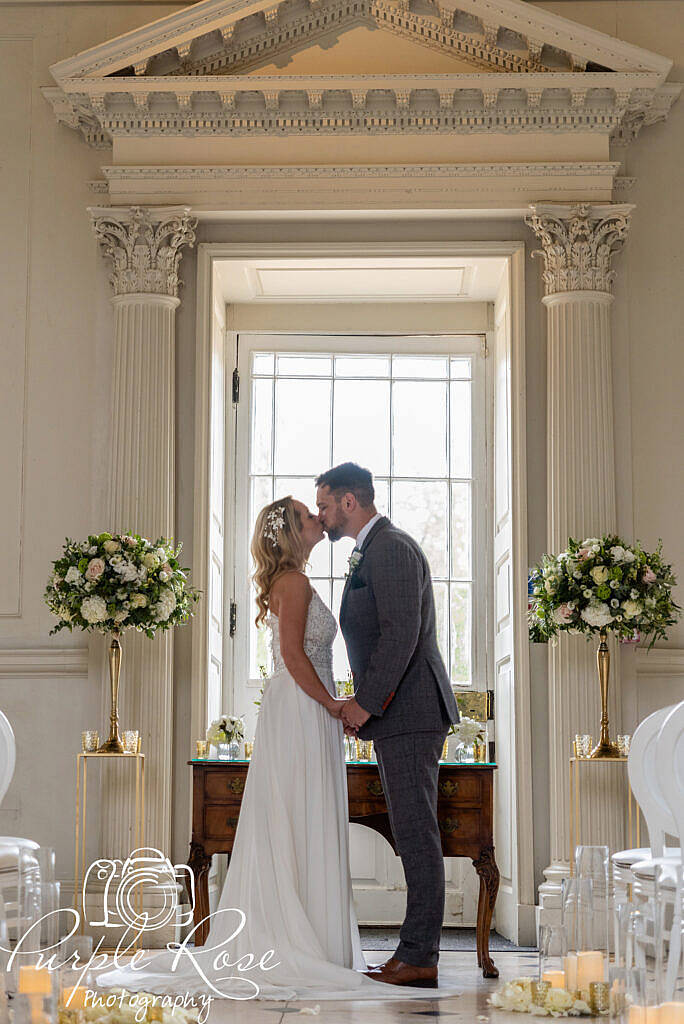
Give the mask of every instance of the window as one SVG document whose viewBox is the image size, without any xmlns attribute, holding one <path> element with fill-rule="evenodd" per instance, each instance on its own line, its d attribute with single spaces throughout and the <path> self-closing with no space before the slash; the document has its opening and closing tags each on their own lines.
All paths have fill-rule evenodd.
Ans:
<svg viewBox="0 0 684 1024">
<path fill-rule="evenodd" d="M 315 510 L 314 477 L 334 464 L 352 459 L 373 471 L 378 509 L 419 542 L 429 560 L 434 584 L 439 643 L 454 686 L 484 685 L 486 552 L 485 503 L 484 363 L 481 336 L 408 338 L 270 337 L 240 336 L 238 350 L 243 398 L 238 416 L 238 494 L 236 581 L 247 579 L 252 567 L 245 557 L 258 511 L 275 498 L 291 494 Z M 330 544 L 326 539 L 313 550 L 309 572 L 315 587 L 337 617 L 352 539 Z M 239 678 L 248 677 L 253 686 L 270 667 L 266 632 L 255 628 L 253 591 L 242 585 L 240 600 L 248 603 L 238 644 Z M 344 643 L 338 634 L 333 658 L 336 679 L 345 678 L 348 668 Z"/>
</svg>

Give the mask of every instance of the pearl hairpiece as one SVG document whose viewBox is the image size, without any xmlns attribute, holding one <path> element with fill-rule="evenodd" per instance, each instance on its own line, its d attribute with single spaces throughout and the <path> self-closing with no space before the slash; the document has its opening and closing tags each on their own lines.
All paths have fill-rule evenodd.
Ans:
<svg viewBox="0 0 684 1024">
<path fill-rule="evenodd" d="M 284 515 L 285 509 L 282 505 L 269 511 L 266 516 L 266 521 L 263 536 L 271 541 L 272 546 L 275 548 L 278 542 L 278 531 L 284 527 L 285 523 Z"/>
</svg>

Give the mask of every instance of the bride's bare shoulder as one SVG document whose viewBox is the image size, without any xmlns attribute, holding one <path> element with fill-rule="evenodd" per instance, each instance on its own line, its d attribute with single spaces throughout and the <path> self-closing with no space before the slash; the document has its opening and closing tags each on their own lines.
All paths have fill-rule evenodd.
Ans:
<svg viewBox="0 0 684 1024">
<path fill-rule="evenodd" d="M 284 600 L 291 601 L 309 601 L 312 591 L 311 585 L 307 576 L 299 570 L 290 570 L 279 576 L 272 585 L 269 598 L 269 605 L 272 612 L 277 615 L 281 604 Z"/>
</svg>

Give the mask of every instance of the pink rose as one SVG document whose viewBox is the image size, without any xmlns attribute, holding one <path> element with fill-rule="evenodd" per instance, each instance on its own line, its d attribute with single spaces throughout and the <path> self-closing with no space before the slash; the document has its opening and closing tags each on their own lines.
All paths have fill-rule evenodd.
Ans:
<svg viewBox="0 0 684 1024">
<path fill-rule="evenodd" d="M 554 619 L 560 624 L 565 624 L 572 620 L 573 616 L 573 611 L 566 602 L 564 603 L 554 611 Z"/>
<path fill-rule="evenodd" d="M 577 558 L 580 560 L 586 560 L 590 553 L 588 548 L 580 548 L 577 553 Z"/>
<path fill-rule="evenodd" d="M 98 579 L 103 573 L 105 569 L 105 561 L 101 558 L 97 557 L 90 560 L 85 571 L 85 575 L 87 579 L 93 581 Z"/>
<path fill-rule="evenodd" d="M 643 582 L 647 584 L 651 584 L 655 582 L 657 577 L 653 570 L 647 565 L 643 573 Z"/>
</svg>

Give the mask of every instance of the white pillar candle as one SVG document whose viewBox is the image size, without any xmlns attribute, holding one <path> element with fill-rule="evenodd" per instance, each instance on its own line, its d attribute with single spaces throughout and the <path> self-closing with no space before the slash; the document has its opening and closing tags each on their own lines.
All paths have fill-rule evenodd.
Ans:
<svg viewBox="0 0 684 1024">
<path fill-rule="evenodd" d="M 566 978 L 567 990 L 570 992 L 574 992 L 577 988 L 577 954 L 569 954 L 563 958 L 564 971 Z"/>
<path fill-rule="evenodd" d="M 543 973 L 542 980 L 547 981 L 551 984 L 551 987 L 561 989 L 565 988 L 566 975 L 564 970 L 550 970 Z"/>
<path fill-rule="evenodd" d="M 659 1017 L 659 1007 L 655 1006 L 643 1006 L 638 1004 L 634 1004 L 629 1007 L 628 1024 L 660 1024 Z"/>
<path fill-rule="evenodd" d="M 656 1008 L 658 1011 L 657 1020 L 657 1024 L 684 1024 L 684 1003 L 680 1002 L 670 1002 L 662 1004 Z"/>
<path fill-rule="evenodd" d="M 584 951 L 577 954 L 577 978 L 576 987 L 581 991 L 588 990 L 590 982 L 595 982 L 604 981 L 604 961 L 603 954 L 599 951 Z"/>
</svg>

